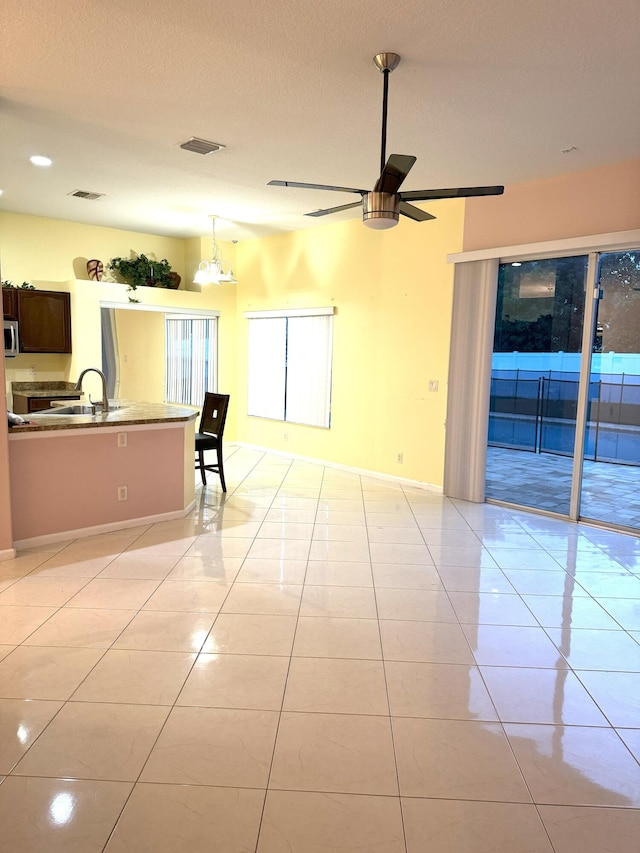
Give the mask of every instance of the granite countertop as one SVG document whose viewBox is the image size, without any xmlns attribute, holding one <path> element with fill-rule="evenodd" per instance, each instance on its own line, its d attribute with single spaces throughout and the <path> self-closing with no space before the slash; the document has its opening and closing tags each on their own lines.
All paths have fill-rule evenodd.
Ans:
<svg viewBox="0 0 640 853">
<path fill-rule="evenodd" d="M 28 432 L 36 432 L 122 426 L 143 424 L 176 422 L 194 420 L 198 415 L 199 409 L 173 405 L 133 401 L 118 400 L 116 404 L 121 407 L 105 414 L 99 413 L 95 415 L 58 415 L 41 413 L 28 415 L 29 424 L 9 428 L 9 438 Z"/>
<path fill-rule="evenodd" d="M 70 396 L 76 396 L 82 392 L 77 391 L 74 383 L 59 381 L 53 382 L 11 382 L 12 394 L 33 398 L 50 398 L 55 396 L 61 399 Z"/>
</svg>

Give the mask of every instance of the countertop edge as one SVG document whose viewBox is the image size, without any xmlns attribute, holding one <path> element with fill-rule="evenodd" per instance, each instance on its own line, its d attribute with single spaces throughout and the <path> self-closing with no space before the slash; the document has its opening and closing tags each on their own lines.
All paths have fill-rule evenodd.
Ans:
<svg viewBox="0 0 640 853">
<path fill-rule="evenodd" d="M 136 402 L 106 414 L 86 415 L 57 415 L 32 413 L 28 416 L 29 424 L 9 427 L 9 438 L 27 433 L 85 429 L 98 429 L 106 427 L 118 427 L 153 424 L 189 422 L 197 418 L 200 410 L 184 407 Z"/>
</svg>

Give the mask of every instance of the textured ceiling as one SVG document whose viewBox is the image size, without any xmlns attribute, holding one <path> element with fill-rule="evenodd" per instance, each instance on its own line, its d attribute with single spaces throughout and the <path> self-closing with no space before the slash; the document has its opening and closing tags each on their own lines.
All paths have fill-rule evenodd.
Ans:
<svg viewBox="0 0 640 853">
<path fill-rule="evenodd" d="M 535 0 L 527 3 L 505 0 L 215 0 L 32 0 L 27 4 L 8 0 L 2 15 L 1 209 L 181 237 L 210 233 L 209 213 L 222 217 L 216 231 L 222 239 L 240 239 L 360 216 L 357 210 L 320 220 L 302 216 L 305 212 L 354 200 L 353 196 L 265 186 L 270 178 L 372 188 L 379 172 L 382 77 L 371 62 L 375 52 L 399 52 L 403 61 L 390 77 L 388 153 L 416 154 L 418 160 L 402 189 L 517 183 L 640 157 L 640 3 L 636 0 Z M 191 136 L 205 137 L 227 147 L 204 158 L 177 147 Z M 27 162 L 34 152 L 52 157 L 55 165 L 43 171 Z M 106 197 L 93 202 L 68 197 L 75 189 L 104 193 Z M 429 228 L 403 218 L 400 228 Z"/>
</svg>

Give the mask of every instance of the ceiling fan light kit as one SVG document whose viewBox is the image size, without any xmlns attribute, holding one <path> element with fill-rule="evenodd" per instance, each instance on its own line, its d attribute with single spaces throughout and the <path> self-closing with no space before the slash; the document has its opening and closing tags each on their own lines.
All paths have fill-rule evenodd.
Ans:
<svg viewBox="0 0 640 853">
<path fill-rule="evenodd" d="M 387 229 L 395 226 L 399 222 L 400 204 L 399 196 L 383 192 L 372 192 L 366 194 L 363 198 L 363 221 L 366 226 L 373 229 L 380 230 Z"/>
<path fill-rule="evenodd" d="M 393 227 L 398 223 L 400 214 L 418 222 L 434 219 L 434 216 L 408 202 L 477 196 L 500 195 L 505 191 L 503 186 L 439 189 L 399 192 L 400 187 L 416 161 L 416 157 L 412 155 L 393 154 L 386 160 L 386 142 L 389 74 L 397 67 L 401 59 L 400 55 L 390 52 L 376 54 L 373 59 L 375 65 L 384 77 L 383 94 L 381 148 L 381 173 L 372 191 L 354 188 L 276 180 L 270 181 L 268 185 L 360 194 L 361 201 L 310 212 L 308 216 L 318 217 L 362 206 L 364 224 L 371 229 L 381 230 Z"/>
</svg>

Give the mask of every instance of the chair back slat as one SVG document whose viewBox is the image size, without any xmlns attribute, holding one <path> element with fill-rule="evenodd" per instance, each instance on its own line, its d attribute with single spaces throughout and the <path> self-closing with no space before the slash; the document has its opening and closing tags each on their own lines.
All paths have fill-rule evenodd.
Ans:
<svg viewBox="0 0 640 853">
<path fill-rule="evenodd" d="M 199 429 L 199 433 L 216 435 L 218 439 L 222 439 L 227 413 L 230 395 L 219 394 L 206 391 L 204 405 L 202 411 Z"/>
</svg>

